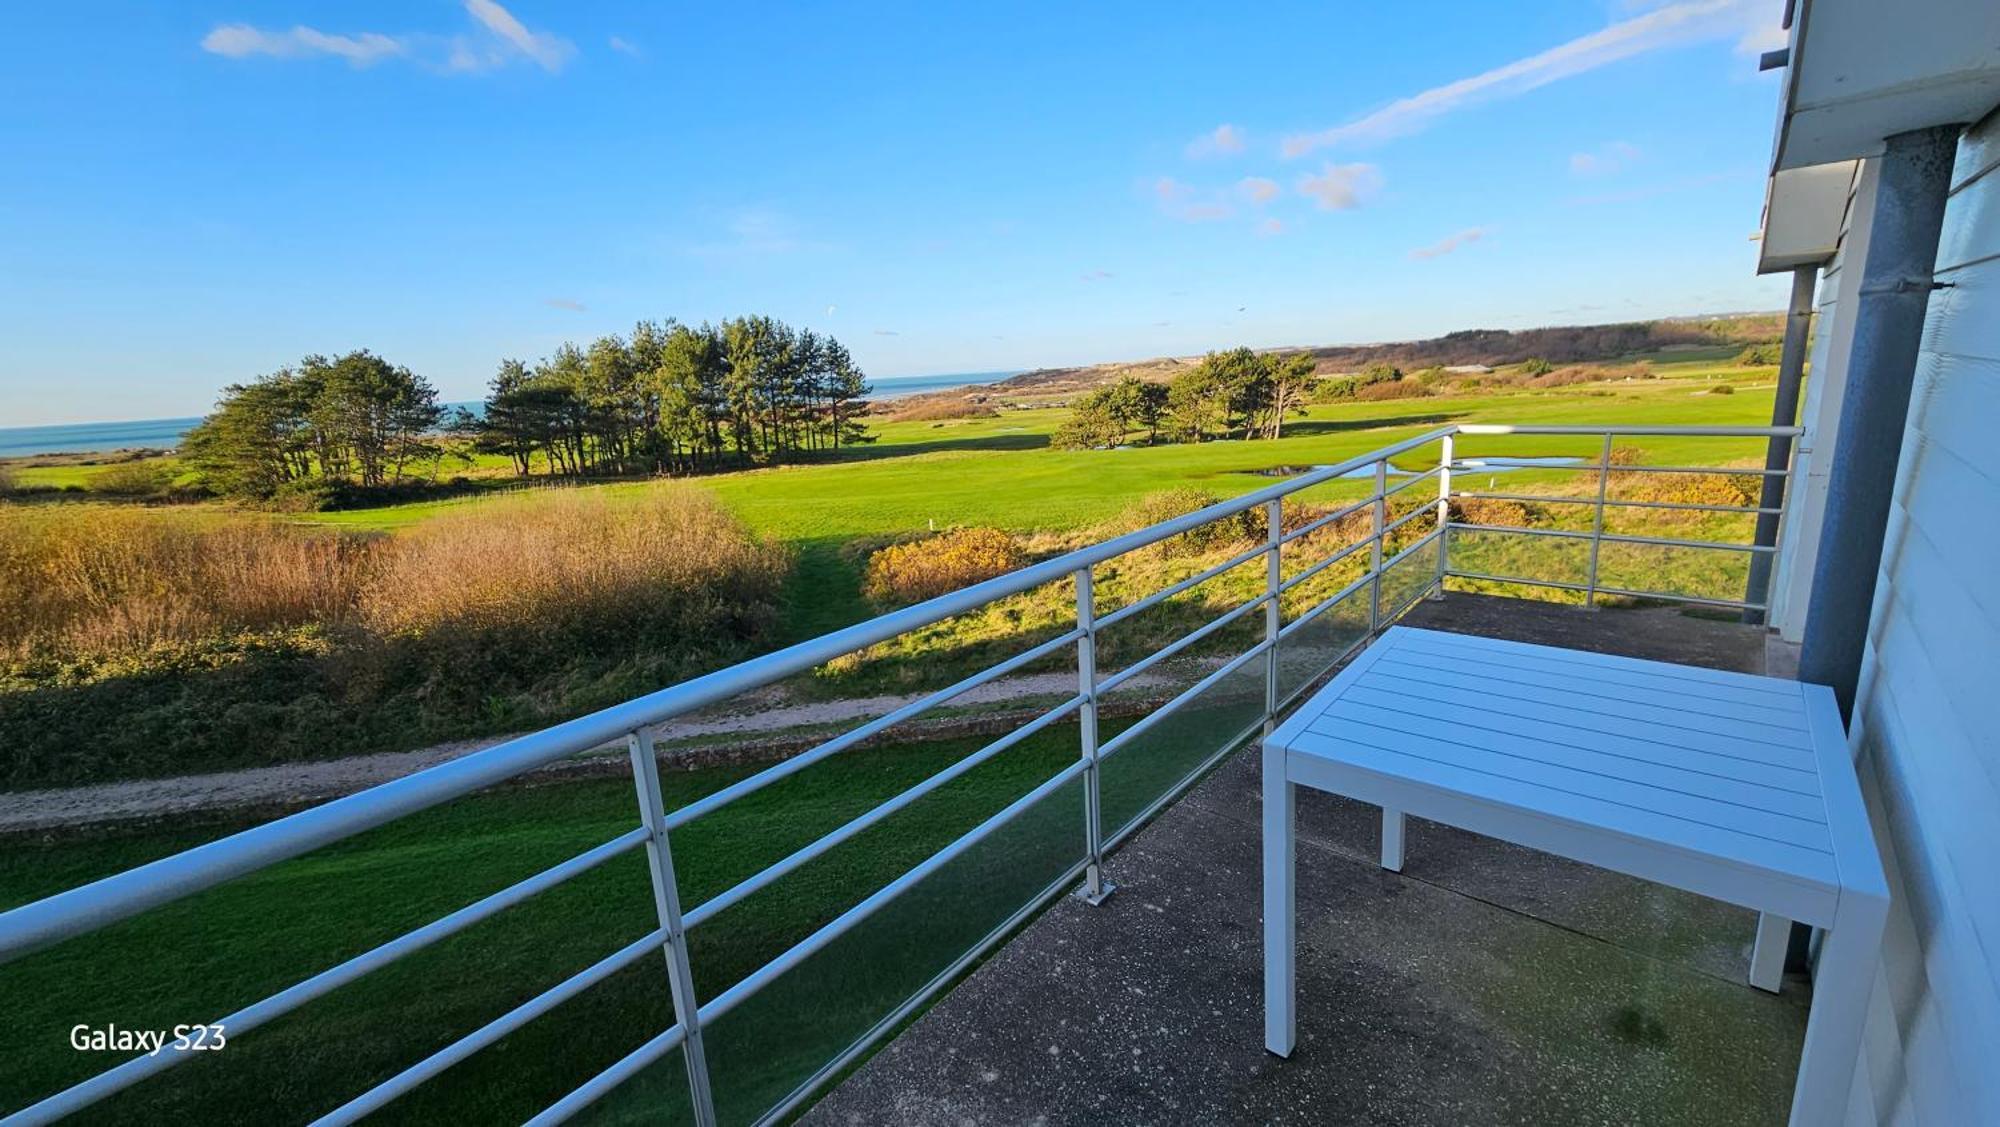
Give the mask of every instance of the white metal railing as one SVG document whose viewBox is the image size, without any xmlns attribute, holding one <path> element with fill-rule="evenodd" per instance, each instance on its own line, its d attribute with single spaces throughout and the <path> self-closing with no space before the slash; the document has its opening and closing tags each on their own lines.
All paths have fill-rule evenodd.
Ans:
<svg viewBox="0 0 2000 1127">
<path fill-rule="evenodd" d="M 1045 903 L 1077 883 L 1093 903 L 1109 893 L 1105 855 L 1242 741 L 1271 726 L 1280 711 L 1426 594 L 1437 595 L 1451 576 L 1581 590 L 1588 604 L 1610 594 L 1758 608 L 1759 592 L 1738 600 L 1608 587 L 1599 582 L 1598 549 L 1608 541 L 1734 552 L 1775 550 L 1748 545 L 1607 533 L 1603 513 L 1619 505 L 1760 514 L 1765 508 L 1623 501 L 1609 494 L 1611 475 L 1632 472 L 1739 474 L 1767 471 L 1613 465 L 1614 436 L 1770 437 L 1796 435 L 1798 428 L 1466 426 L 1440 428 L 1254 492 L 776 652 L 0 914 L 0 962 L 6 962 L 613 741 L 626 743 L 638 799 L 636 826 L 579 855 L 218 1019 L 231 1039 L 629 851 L 645 849 L 659 926 L 627 945 L 349 1100 L 319 1121 L 345 1124 L 368 1114 L 655 951 L 664 961 L 676 1022 L 542 1112 L 533 1123 L 559 1123 L 678 1048 L 684 1055 L 695 1119 L 705 1125 L 717 1120 L 701 1031 L 948 863 L 1065 786 L 1080 782 L 1085 804 L 1077 862 L 763 1115 L 768 1120 L 789 1113 Z M 1075 584 L 1076 623 L 1060 634 L 678 809 L 664 809 L 651 730 L 655 725 L 1004 598 L 1064 580 Z M 683 910 L 671 844 L 676 830 L 982 685 L 1074 647 L 1078 692 L 984 746 L 700 904 Z M 686 936 L 719 913 L 1073 713 L 1079 729 L 1079 756 L 1067 766 L 735 983 L 703 1002 L 696 991 Z M 1100 800 L 1100 766 L 1233 675 L 1262 659 L 1262 713 L 1107 837 Z M 1464 492 L 1454 485 L 1467 470 L 1513 464 L 1509 459 L 1458 459 L 1456 436 L 1600 436 L 1598 462 L 1573 468 L 1598 475 L 1595 497 Z M 1254 509 L 1263 511 L 1263 542 L 1106 614 L 1096 610 L 1095 569 L 1123 555 Z M 1261 557 L 1266 563 L 1262 592 L 1108 676 L 1100 669 L 1099 632 Z M 1098 721 L 1103 695 L 1261 609 L 1263 635 L 1142 718 L 1100 742 Z M 1584 583 L 1468 572 L 1450 566 L 1450 536 L 1458 529 L 1585 539 L 1591 563 Z M 136 1057 L 15 1112 L 8 1124 L 51 1122 L 187 1060 L 193 1052 L 170 1045 L 153 1055 Z M 1453 522 L 1452 499 L 1480 497 L 1592 505 L 1592 530 L 1528 529 Z M 1284 690 L 1279 652 L 1314 622 L 1357 596 L 1366 598 L 1366 629 Z M 1366 496 L 1286 530 L 1284 501 L 1364 469 L 1372 482 Z M 1368 532 L 1285 577 L 1286 549 L 1365 510 Z M 1367 552 L 1361 575 L 1283 621 L 1282 601 L 1327 569 Z M 1409 597 L 1385 605 L 1384 580 L 1434 546 L 1438 559 Z M 1434 479 L 1437 496 L 1392 519 L 1391 500 Z M 1393 463 L 1431 445 L 1439 449 L 1435 464 L 1417 472 Z M 1428 529 L 1390 550 L 1398 531 L 1428 516 Z"/>
</svg>

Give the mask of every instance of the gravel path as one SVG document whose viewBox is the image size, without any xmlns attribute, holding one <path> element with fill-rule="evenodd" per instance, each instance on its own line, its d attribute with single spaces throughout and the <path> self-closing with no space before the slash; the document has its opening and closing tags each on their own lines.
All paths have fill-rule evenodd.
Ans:
<svg viewBox="0 0 2000 1127">
<path fill-rule="evenodd" d="M 28 832 L 200 812 L 316 802 L 351 794 L 506 741 L 512 735 L 447 743 L 424 749 L 170 778 L 127 781 L 87 786 L 0 793 L 0 833 Z M 762 735 L 818 725 L 865 721 L 920 698 L 924 694 L 890 695 L 795 703 L 770 694 L 748 699 L 748 710 L 672 721 L 653 728 L 660 742 L 729 735 Z M 968 690 L 952 702 L 953 707 L 1001 703 L 1040 696 L 1066 696 L 1077 691 L 1073 672 L 1010 677 Z M 1148 672 L 1125 683 L 1133 689 L 1160 688 L 1171 679 Z M 625 752 L 622 745 L 610 745 L 585 755 Z"/>
</svg>

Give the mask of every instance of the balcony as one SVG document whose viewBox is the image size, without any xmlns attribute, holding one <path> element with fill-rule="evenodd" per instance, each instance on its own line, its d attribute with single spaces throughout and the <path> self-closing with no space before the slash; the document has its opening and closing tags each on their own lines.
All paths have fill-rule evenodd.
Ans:
<svg viewBox="0 0 2000 1127">
<path fill-rule="evenodd" d="M 1359 808 L 1308 803 L 1302 968 L 1312 1021 L 1292 1062 L 1264 1057 L 1258 1023 L 1255 768 L 1239 749 L 1393 622 L 1760 671 L 1764 634 L 1733 619 L 1761 610 L 1787 470 L 1765 447 L 1792 429 L 1448 426 L 968 588 L 0 914 L 0 974 L 70 984 L 77 1006 L 108 1007 L 92 971 L 129 948 L 152 912 L 179 912 L 215 942 L 188 956 L 232 979 L 226 1010 L 178 1018 L 221 1023 L 239 1049 L 182 1070 L 198 1053 L 172 1048 L 91 1071 L 65 1060 L 22 1121 L 145 1107 L 268 1122 L 258 1068 L 285 1077 L 287 1111 L 337 1124 L 375 1113 L 460 1117 L 476 1091 L 486 1118 L 649 1117 L 704 1124 L 776 1120 L 810 1108 L 815 1121 L 1377 1119 L 1389 1122 L 1771 1119 L 1788 1095 L 1805 1012 L 1798 988 L 1774 999 L 1741 985 L 1750 915 L 1428 825 L 1413 830 L 1409 873 L 1387 877 L 1367 862 L 1375 828 Z M 470 892 L 434 919 L 408 904 L 450 884 L 449 843 L 430 841 L 436 880 L 383 893 L 316 967 L 255 966 L 258 935 L 319 920 L 217 918 L 214 895 L 373 832 L 604 747 L 622 745 L 634 786 L 588 822 L 599 835 L 504 887 Z M 895 660 L 897 641 L 969 614 L 1009 626 L 973 672 L 929 659 L 912 662 L 922 695 L 719 788 L 682 786 L 653 726 L 842 660 Z M 827 799 L 841 772 L 978 686 L 1035 672 L 1076 679 L 985 723 L 979 740 L 895 753 L 913 765 L 857 808 Z M 317 1073 L 325 1039 L 419 1018 L 429 1022 L 415 1057 L 376 1056 L 338 1078 Z M 498 975 L 510 1000 L 439 1021 L 422 1002 Z M 149 945 L 148 962 L 169 980 L 193 963 Z M 500 945 L 488 928 L 525 917 L 531 933 Z M 324 1007 L 344 996 L 367 1008 L 329 1023 Z M 1578 607 L 1482 595 L 1538 593 Z M 314 905 L 315 886 L 302 877 L 291 895 Z"/>
<path fill-rule="evenodd" d="M 1431 823 L 1412 822 L 1403 874 L 1379 869 L 1377 810 L 1307 790 L 1300 795 L 1300 1048 L 1285 1062 L 1263 1052 L 1258 756 L 1249 748 L 1233 755 L 1119 851 L 1109 865 L 1119 891 L 1097 908 L 1073 897 L 1056 904 L 814 1107 L 804 1124 L 1115 1123 L 1783 1123 L 1805 1026 L 1809 986 L 1794 977 L 1778 997 L 1749 988 L 1743 978 L 1756 923 L 1755 913 Z M 1766 671 L 1762 630 L 1653 609 L 1598 613 L 1504 597 L 1457 594 L 1412 608 L 1403 624 L 1749 672 Z"/>
</svg>

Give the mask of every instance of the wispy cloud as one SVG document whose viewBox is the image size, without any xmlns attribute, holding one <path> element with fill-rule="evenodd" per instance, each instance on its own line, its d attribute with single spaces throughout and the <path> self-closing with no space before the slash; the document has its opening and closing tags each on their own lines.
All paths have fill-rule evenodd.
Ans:
<svg viewBox="0 0 2000 1127">
<path fill-rule="evenodd" d="M 901 335 L 898 331 L 890 330 L 878 329 L 873 331 L 873 335 L 887 337 L 896 337 Z"/>
<path fill-rule="evenodd" d="M 1258 223 L 1255 229 L 1257 234 L 1261 237 L 1272 237 L 1283 233 L 1286 228 L 1282 221 L 1274 217 L 1264 219 Z"/>
<path fill-rule="evenodd" d="M 1109 280 L 1115 277 L 1112 272 L 1100 269 L 1084 272 L 1080 279 L 1086 282 Z"/>
<path fill-rule="evenodd" d="M 202 48 L 211 53 L 237 59 L 259 56 L 287 59 L 327 56 L 339 58 L 358 68 L 405 54 L 409 47 L 403 38 L 376 33 L 334 34 L 303 26 L 295 26 L 287 30 L 264 30 L 245 24 L 226 24 L 212 29 L 201 41 Z"/>
<path fill-rule="evenodd" d="M 1644 13 L 1531 56 L 1396 101 L 1341 126 L 1284 138 L 1282 154 L 1292 158 L 1328 146 L 1375 143 L 1416 132 L 1441 117 L 1470 105 L 1516 96 L 1549 84 L 1656 50 L 1744 32 L 1753 0 L 1681 0 Z"/>
<path fill-rule="evenodd" d="M 1237 183 L 1237 192 L 1252 203 L 1259 205 L 1267 203 L 1281 194 L 1282 188 L 1274 181 L 1267 178 L 1253 176 L 1244 178 Z"/>
<path fill-rule="evenodd" d="M 530 59 L 544 70 L 552 73 L 560 70 L 574 53 L 573 44 L 553 34 L 531 31 L 496 0 L 464 0 L 465 10 L 495 41 Z"/>
<path fill-rule="evenodd" d="M 1210 191 L 1199 191 L 1170 177 L 1161 177 L 1154 184 L 1154 194 L 1163 212 L 1176 219 L 1186 222 L 1209 222 L 1227 218 L 1234 212 L 1217 193 Z"/>
<path fill-rule="evenodd" d="M 1428 246 L 1414 249 L 1409 252 L 1409 258 L 1417 260 L 1426 260 L 1441 257 L 1485 238 L 1489 232 L 1486 228 L 1474 227 L 1454 233 L 1435 243 Z"/>
<path fill-rule="evenodd" d="M 1241 153 L 1246 148 L 1246 139 L 1242 130 L 1233 125 L 1225 123 L 1189 142 L 1185 150 L 1187 157 L 1198 160 Z"/>
<path fill-rule="evenodd" d="M 644 57 L 644 50 L 636 44 L 619 36 L 613 35 L 608 38 L 607 43 L 612 50 L 625 55 L 636 58 Z"/>
<path fill-rule="evenodd" d="M 1640 158 L 1641 153 L 1637 147 L 1624 141 L 1613 141 L 1594 150 L 1572 154 L 1568 161 L 1571 173 L 1582 176 L 1598 176 L 1612 174 L 1623 171 Z"/>
<path fill-rule="evenodd" d="M 262 57 L 291 60 L 330 57 L 346 61 L 351 67 L 364 68 L 389 59 L 402 59 L 445 73 L 479 73 L 526 61 L 552 73 L 560 71 L 575 53 L 574 45 L 559 36 L 530 29 L 496 0 L 463 0 L 463 8 L 473 25 L 462 32 L 392 34 L 377 32 L 332 33 L 301 25 L 285 29 L 265 29 L 242 23 L 218 25 L 202 38 L 201 47 L 208 52 L 232 59 Z"/>
<path fill-rule="evenodd" d="M 1301 178 L 1296 186 L 1299 193 L 1315 200 L 1321 210 L 1348 210 L 1358 207 L 1383 185 L 1381 174 L 1374 165 L 1364 163 L 1344 164 L 1325 163 L 1318 174 L 1310 174 Z"/>
<path fill-rule="evenodd" d="M 586 306 L 581 302 L 573 299 L 552 297 L 544 299 L 543 304 L 551 308 L 573 312 L 586 312 Z"/>
</svg>

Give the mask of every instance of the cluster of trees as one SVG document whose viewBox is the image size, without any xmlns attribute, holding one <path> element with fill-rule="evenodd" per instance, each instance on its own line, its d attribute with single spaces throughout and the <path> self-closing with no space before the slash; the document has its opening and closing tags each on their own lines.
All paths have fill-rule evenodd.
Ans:
<svg viewBox="0 0 2000 1127">
<path fill-rule="evenodd" d="M 583 347 L 568 343 L 535 365 L 503 360 L 480 413 L 445 410 L 428 380 L 363 349 L 333 358 L 310 355 L 294 366 L 225 389 L 215 410 L 184 438 L 183 456 L 213 492 L 267 498 L 286 492 L 390 488 L 434 476 L 445 454 L 470 449 L 507 456 L 523 477 L 540 469 L 557 476 L 702 472 L 733 464 L 765 464 L 872 440 L 860 419 L 870 390 L 864 374 L 838 340 L 754 315 L 699 327 L 641 321 L 628 337 L 604 336 Z"/>
<path fill-rule="evenodd" d="M 871 440 L 860 419 L 869 389 L 865 376 L 839 341 L 763 316 L 728 319 L 719 326 L 640 322 L 627 339 L 608 335 L 584 347 L 567 344 L 532 367 L 517 360 L 502 361 L 480 419 L 470 422 L 479 450 L 510 456 L 518 473 L 531 475 L 538 461 L 552 474 L 571 476 L 612 473 L 694 473 L 736 464 L 769 463 Z"/>
<path fill-rule="evenodd" d="M 1087 394 L 1074 405 L 1071 416 L 1057 429 L 1051 444 L 1062 449 L 1086 449 L 1117 445 L 1135 432 L 1143 432 L 1148 442 L 1170 441 L 1200 442 L 1221 438 L 1280 438 L 1285 418 L 1302 411 L 1314 382 L 1314 362 L 1310 354 L 1259 354 L 1245 347 L 1210 355 L 1162 385 L 1128 377 Z"/>
<path fill-rule="evenodd" d="M 398 485 L 427 461 L 434 464 L 437 452 L 436 433 L 443 415 L 435 389 L 425 379 L 364 350 L 332 358 L 311 354 L 294 367 L 226 388 L 216 409 L 183 439 L 182 455 L 212 489 L 225 493 L 268 497 L 296 484 L 341 483 L 371 488 Z"/>
</svg>

